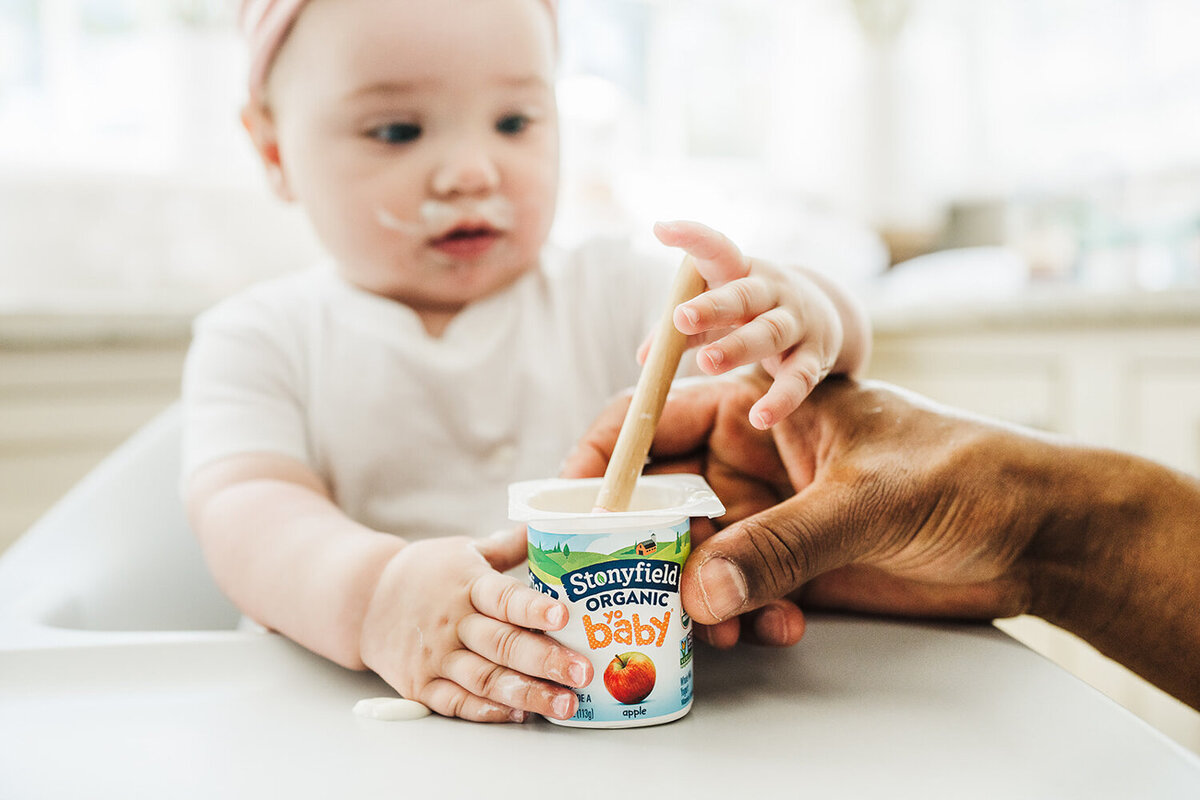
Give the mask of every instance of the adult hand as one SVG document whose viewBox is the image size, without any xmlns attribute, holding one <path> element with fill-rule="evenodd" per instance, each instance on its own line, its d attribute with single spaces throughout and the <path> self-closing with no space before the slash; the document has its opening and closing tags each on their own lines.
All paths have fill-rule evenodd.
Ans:
<svg viewBox="0 0 1200 800">
<path fill-rule="evenodd" d="M 747 411 L 761 396 L 771 377 L 764 374 L 759 381 L 750 382 L 732 378 L 679 380 L 674 384 L 664 412 L 668 417 L 658 426 L 651 454 L 654 461 L 644 470 L 648 473 L 695 472 L 703 475 L 726 506 L 726 514 L 715 523 L 705 518 L 692 519 L 692 563 L 723 524 L 761 513 L 793 494 L 792 484 L 773 444 L 772 434 L 751 427 Z M 705 612 L 701 621 L 692 611 L 705 606 L 696 604 L 694 579 L 684 578 L 684 606 L 698 623 L 697 636 L 718 648 L 730 647 L 741 639 L 763 644 L 786 646 L 798 642 L 804 632 L 804 618 L 794 602 L 785 597 L 768 598 L 742 615 L 732 614 L 718 620 Z M 596 420 L 564 464 L 563 477 L 578 478 L 603 475 L 631 399 L 628 392 L 614 400 Z"/>
<path fill-rule="evenodd" d="M 799 613 L 779 600 L 803 601 L 804 605 L 893 614 L 988 619 L 1030 612 L 1064 628 L 1191 705 L 1200 708 L 1200 589 L 1200 480 L 1135 456 L 1082 445 L 968 415 L 883 384 L 834 379 L 824 381 L 795 413 L 764 435 L 745 422 L 745 409 L 761 391 L 762 377 L 678 386 L 668 399 L 651 453 L 657 471 L 699 471 L 729 507 L 720 530 L 697 545 L 681 576 L 684 609 L 698 622 L 717 626 L 769 605 Z M 618 404 L 597 421 L 568 463 L 568 475 L 602 473 L 623 412 Z M 784 643 L 777 630 L 758 626 L 758 636 Z M 788 496 L 770 505 L 772 491 Z"/>
<path fill-rule="evenodd" d="M 1029 609 L 1034 589 L 1022 559 L 1046 518 L 1044 511 L 1031 502 L 1043 477 L 1035 467 L 1048 442 L 944 408 L 892 387 L 831 379 L 767 438 L 737 437 L 738 476 L 769 462 L 782 465 L 792 496 L 755 514 L 728 514 L 729 527 L 704 542 L 684 571 L 684 598 L 698 621 L 712 624 L 781 596 L 802 597 L 805 605 L 895 614 L 989 619 L 1022 613 Z M 715 408 L 714 421 L 722 419 L 721 406 L 733 402 L 736 390 L 724 389 L 714 398 L 711 387 L 689 415 Z M 728 473 L 728 458 L 712 459 L 714 449 L 729 450 L 708 434 L 709 462 Z M 707 434 L 693 422 L 690 431 L 702 437 L 678 446 L 701 446 Z"/>
<path fill-rule="evenodd" d="M 1011 431 L 937 407 L 913 395 L 883 385 L 832 379 L 823 382 L 801 407 L 767 434 L 751 428 L 744 411 L 761 392 L 762 376 L 678 385 L 667 402 L 652 451 L 653 471 L 700 471 L 727 505 L 720 532 L 702 538 L 684 569 L 681 592 L 686 610 L 699 623 L 715 625 L 783 598 L 814 605 L 877 612 L 983 618 L 1020 614 L 1029 607 L 1031 589 L 1017 562 L 1043 520 L 1024 506 L 1020 483 L 1038 479 L 995 455 L 995 448 L 1043 447 L 1033 437 L 1010 443 Z M 568 462 L 568 475 L 601 474 L 610 450 L 618 403 L 596 422 Z M 785 644 L 769 624 L 757 632 L 760 638 Z"/>
</svg>

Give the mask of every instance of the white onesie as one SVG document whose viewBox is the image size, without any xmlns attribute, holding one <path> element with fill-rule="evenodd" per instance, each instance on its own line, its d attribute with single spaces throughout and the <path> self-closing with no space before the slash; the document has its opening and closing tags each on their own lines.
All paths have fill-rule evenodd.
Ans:
<svg viewBox="0 0 1200 800">
<path fill-rule="evenodd" d="M 259 284 L 219 304 L 198 319 L 184 374 L 184 479 L 202 465 L 230 455 L 256 452 L 282 454 L 302 461 L 328 482 L 338 506 L 350 517 L 370 527 L 412 538 L 461 534 L 479 536 L 507 526 L 506 484 L 517 480 L 554 477 L 568 451 L 614 393 L 637 382 L 636 349 L 661 312 L 672 273 L 670 262 L 649 260 L 613 243 L 597 243 L 568 253 L 547 249 L 541 267 L 504 291 L 464 308 L 439 339 L 430 337 L 409 307 L 353 287 L 327 266 Z"/>
</svg>

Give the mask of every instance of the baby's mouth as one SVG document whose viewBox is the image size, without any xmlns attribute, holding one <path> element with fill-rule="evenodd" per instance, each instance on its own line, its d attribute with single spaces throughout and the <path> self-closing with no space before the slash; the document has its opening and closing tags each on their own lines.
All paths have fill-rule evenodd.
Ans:
<svg viewBox="0 0 1200 800">
<path fill-rule="evenodd" d="M 501 237 L 501 231 L 484 224 L 469 224 L 456 227 L 430 240 L 430 246 L 455 258 L 474 258 L 482 255 Z"/>
</svg>

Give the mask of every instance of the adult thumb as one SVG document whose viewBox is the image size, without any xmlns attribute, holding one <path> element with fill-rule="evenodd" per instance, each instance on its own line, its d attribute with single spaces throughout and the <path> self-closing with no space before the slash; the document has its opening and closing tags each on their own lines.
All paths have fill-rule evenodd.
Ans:
<svg viewBox="0 0 1200 800">
<path fill-rule="evenodd" d="M 846 514 L 854 508 L 844 487 L 812 484 L 800 493 L 766 510 L 731 525 L 698 546 L 686 563 L 681 580 L 681 592 L 684 608 L 700 623 L 711 625 L 762 606 L 771 601 L 786 596 L 817 575 L 851 562 L 855 554 L 849 550 L 855 538 L 844 534 L 856 527 Z"/>
</svg>

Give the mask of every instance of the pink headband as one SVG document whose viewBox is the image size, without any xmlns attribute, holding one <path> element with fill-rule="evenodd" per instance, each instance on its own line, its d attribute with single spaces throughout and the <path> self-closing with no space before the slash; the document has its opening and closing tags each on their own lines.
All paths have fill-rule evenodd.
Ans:
<svg viewBox="0 0 1200 800">
<path fill-rule="evenodd" d="M 247 40 L 250 55 L 249 72 L 249 88 L 251 100 L 258 102 L 262 100 L 267 77 L 272 63 L 303 6 L 307 0 L 243 0 L 239 20 L 239 24 Z"/>
<path fill-rule="evenodd" d="M 268 73 L 274 60 L 294 23 L 307 0 L 242 0 L 239 24 L 247 40 L 250 55 L 249 72 L 249 90 L 251 100 L 258 102 L 262 100 Z M 557 0 L 542 0 L 554 19 L 556 12 Z"/>
</svg>

